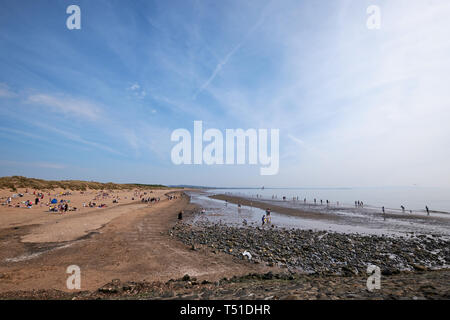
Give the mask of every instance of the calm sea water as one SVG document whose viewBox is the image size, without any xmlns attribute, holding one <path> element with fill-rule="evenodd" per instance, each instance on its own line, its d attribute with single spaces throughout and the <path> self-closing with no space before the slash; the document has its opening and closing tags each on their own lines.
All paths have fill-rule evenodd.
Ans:
<svg viewBox="0 0 450 320">
<path fill-rule="evenodd" d="M 299 197 L 299 201 L 303 201 L 305 197 L 310 204 L 315 197 L 318 202 L 322 199 L 324 203 L 329 200 L 333 206 L 339 201 L 340 205 L 354 206 L 354 202 L 359 200 L 363 202 L 365 206 L 381 208 L 383 206 L 389 209 L 400 210 L 400 206 L 403 205 L 407 211 L 411 210 L 415 212 L 423 212 L 427 205 L 430 210 L 437 211 L 450 212 L 450 188 L 432 188 L 410 187 L 387 187 L 382 188 L 281 188 L 249 189 L 214 189 L 209 192 L 216 193 L 229 194 L 245 196 L 254 196 L 258 195 L 265 199 L 272 199 L 272 196 L 276 196 L 280 201 L 284 195 L 289 201 L 294 197 Z"/>
</svg>

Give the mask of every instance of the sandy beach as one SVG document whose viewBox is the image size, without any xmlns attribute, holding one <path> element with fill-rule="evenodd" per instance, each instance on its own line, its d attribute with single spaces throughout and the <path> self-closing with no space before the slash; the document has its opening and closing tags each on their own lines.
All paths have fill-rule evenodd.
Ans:
<svg viewBox="0 0 450 320">
<path fill-rule="evenodd" d="M 154 197 L 160 197 L 160 201 L 153 204 L 142 203 L 139 199 L 132 200 L 134 191 L 114 191 L 114 195 L 121 199 L 118 204 L 113 204 L 112 199 L 102 199 L 108 206 L 104 208 L 82 208 L 82 203 L 92 201 L 98 191 L 72 192 L 72 196 L 63 196 L 73 205 L 82 209 L 66 213 L 58 213 L 48 212 L 47 207 L 36 206 L 30 209 L 0 206 L 0 292 L 56 289 L 66 291 L 66 268 L 71 265 L 78 265 L 82 273 L 82 290 L 95 290 L 114 279 L 125 281 L 165 281 L 188 274 L 201 278 L 213 279 L 257 270 L 264 271 L 269 268 L 257 268 L 236 263 L 226 255 L 190 250 L 189 246 L 173 239 L 168 232 L 177 221 L 177 215 L 180 210 L 185 210 L 188 217 L 190 208 L 188 198 L 177 190 L 146 190 Z M 33 198 L 34 194 L 29 193 L 20 198 L 20 202 Z M 1 195 L 11 193 L 5 189 Z M 62 192 L 55 189 L 55 194 Z M 169 200 L 169 195 L 176 198 Z"/>
<path fill-rule="evenodd" d="M 393 239 L 309 230 L 280 229 L 274 225 L 262 229 L 254 225 L 243 228 L 214 221 L 204 222 L 202 209 L 192 201 L 192 195 L 202 195 L 202 191 L 185 189 L 153 188 L 114 190 L 46 190 L 40 203 L 29 208 L 25 204 L 34 201 L 39 190 L 18 188 L 14 192 L 8 189 L 1 190 L 0 195 L 3 204 L 0 208 L 0 299 L 210 299 L 385 299 L 408 298 L 441 299 L 449 296 L 448 287 L 441 281 L 448 278 L 448 243 L 439 237 L 426 239 L 419 237 Z M 343 217 L 271 204 L 271 209 L 286 217 L 295 216 L 327 222 L 337 222 Z M 384 286 L 382 291 L 369 293 L 366 288 L 364 272 L 368 261 L 375 262 L 382 267 Z M 212 198 L 265 210 L 267 202 L 226 195 L 217 195 Z M 79 266 L 81 271 L 81 289 L 69 290 L 66 284 L 68 276 L 65 269 L 73 264 Z M 54 198 L 59 203 L 69 203 L 72 210 L 57 212 L 48 211 Z M 247 259 L 242 253 L 251 251 L 252 259 Z M 178 219 L 179 211 L 183 211 L 183 220 Z M 9 204 L 4 202 L 14 194 Z M 160 201 L 144 202 L 152 198 Z M 336 287 L 330 291 L 330 282 Z"/>
</svg>

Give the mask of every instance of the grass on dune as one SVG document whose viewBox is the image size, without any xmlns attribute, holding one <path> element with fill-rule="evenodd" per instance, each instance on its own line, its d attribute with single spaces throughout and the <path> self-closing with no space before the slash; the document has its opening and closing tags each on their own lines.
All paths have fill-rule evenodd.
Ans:
<svg viewBox="0 0 450 320">
<path fill-rule="evenodd" d="M 0 177 L 0 189 L 8 189 L 15 191 L 19 188 L 26 188 L 40 190 L 50 190 L 60 188 L 67 190 L 78 190 L 82 191 L 90 189 L 97 190 L 115 190 L 138 189 L 166 189 L 166 186 L 155 184 L 130 184 L 132 183 L 125 184 L 111 183 L 113 182 L 104 183 L 92 181 L 70 180 L 63 180 L 59 181 L 53 180 L 46 180 L 33 178 L 29 178 L 21 176 L 12 176 L 10 177 Z"/>
</svg>

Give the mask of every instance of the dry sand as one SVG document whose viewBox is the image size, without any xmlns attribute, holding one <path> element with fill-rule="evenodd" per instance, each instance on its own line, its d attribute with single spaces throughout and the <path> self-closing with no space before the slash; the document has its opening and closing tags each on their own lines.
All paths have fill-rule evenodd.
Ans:
<svg viewBox="0 0 450 320">
<path fill-rule="evenodd" d="M 63 214 L 47 212 L 47 207 L 33 206 L 33 209 L 0 206 L 0 292 L 40 289 L 56 289 L 66 291 L 67 267 L 71 265 L 78 265 L 81 270 L 81 290 L 95 290 L 113 279 L 119 279 L 123 281 L 166 281 L 172 278 L 182 277 L 186 273 L 199 278 L 217 279 L 226 276 L 268 271 L 266 267 L 234 261 L 229 255 L 212 253 L 207 249 L 194 250 L 171 237 L 169 231 L 177 221 L 177 212 L 192 209 L 187 196 L 176 190 L 154 190 L 148 196 L 161 198 L 160 202 L 152 204 L 141 203 L 139 199 L 131 200 L 134 191 L 114 191 L 115 195 L 120 197 L 119 204 L 112 204 L 112 198 L 95 201 L 107 204 L 108 208 L 82 208 L 82 203 L 92 201 L 98 191 L 89 191 L 82 194 L 78 191 L 69 196 L 57 197 L 68 201 L 80 210 Z M 13 204 L 27 200 L 34 200 L 34 194 L 30 194 L 14 199 Z M 0 193 L 2 203 L 11 192 L 3 189 Z M 168 200 L 168 191 L 177 196 L 175 200 Z M 51 193 L 60 193 L 60 189 Z M 46 193 L 44 200 L 49 200 Z"/>
</svg>

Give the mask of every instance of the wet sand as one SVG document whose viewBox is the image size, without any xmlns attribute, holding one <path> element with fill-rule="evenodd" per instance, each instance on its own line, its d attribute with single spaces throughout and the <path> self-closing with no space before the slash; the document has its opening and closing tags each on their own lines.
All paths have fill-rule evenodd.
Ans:
<svg viewBox="0 0 450 320">
<path fill-rule="evenodd" d="M 415 214 L 389 213 L 388 212 L 384 215 L 380 212 L 370 209 L 365 209 L 342 207 L 328 207 L 308 204 L 304 205 L 301 201 L 294 202 L 298 207 L 292 207 L 292 201 L 270 200 L 257 200 L 236 196 L 220 194 L 209 196 L 210 198 L 229 202 L 230 203 L 257 208 L 264 210 L 270 208 L 272 212 L 276 212 L 285 215 L 299 217 L 307 219 L 343 223 L 348 222 L 348 216 L 337 215 L 333 212 L 342 211 L 347 211 L 352 212 L 363 211 L 369 216 L 373 216 L 383 220 L 384 216 L 388 220 L 396 219 L 399 220 L 425 220 L 430 223 L 448 225 L 450 217 L 434 216 L 430 216 Z"/>
<path fill-rule="evenodd" d="M 264 210 L 270 208 L 272 212 L 276 211 L 277 213 L 294 216 L 310 219 L 324 220 L 337 221 L 344 221 L 342 217 L 334 215 L 312 211 L 301 210 L 296 208 L 291 208 L 261 201 L 256 200 L 252 200 L 245 198 L 234 196 L 225 195 L 219 194 L 221 195 L 213 195 L 209 198 L 230 202 L 228 203 L 239 204 L 246 206 L 258 208 Z"/>
</svg>

